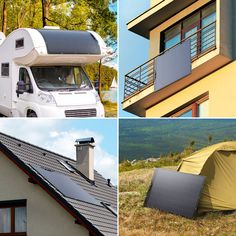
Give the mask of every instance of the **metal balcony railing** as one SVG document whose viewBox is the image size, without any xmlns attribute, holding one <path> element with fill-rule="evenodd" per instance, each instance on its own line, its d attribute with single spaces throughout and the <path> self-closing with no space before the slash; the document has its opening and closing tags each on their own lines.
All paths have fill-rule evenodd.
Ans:
<svg viewBox="0 0 236 236">
<path fill-rule="evenodd" d="M 155 68 L 155 63 L 157 58 L 162 55 L 167 51 L 189 39 L 191 40 L 191 55 L 192 61 L 196 60 L 203 55 L 216 48 L 216 21 L 200 29 L 191 35 L 184 39 L 179 43 L 172 47 L 164 51 L 155 57 L 141 65 L 125 75 L 125 79 L 124 98 L 125 100 L 152 85 L 153 85 L 155 77 L 158 77 L 158 72 L 156 75 Z"/>
</svg>

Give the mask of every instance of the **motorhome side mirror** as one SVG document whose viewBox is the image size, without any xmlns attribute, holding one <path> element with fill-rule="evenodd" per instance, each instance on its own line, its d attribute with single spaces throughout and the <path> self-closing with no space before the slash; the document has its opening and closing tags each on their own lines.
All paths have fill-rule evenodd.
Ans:
<svg viewBox="0 0 236 236">
<path fill-rule="evenodd" d="M 24 81 L 18 81 L 17 84 L 17 88 L 16 92 L 19 97 L 19 94 L 24 94 L 22 93 L 26 92 L 26 86 Z"/>
</svg>

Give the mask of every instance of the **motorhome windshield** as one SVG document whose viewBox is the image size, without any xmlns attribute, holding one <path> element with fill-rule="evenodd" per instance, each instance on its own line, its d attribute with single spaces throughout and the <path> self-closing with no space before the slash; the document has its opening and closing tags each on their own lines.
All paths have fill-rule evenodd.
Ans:
<svg viewBox="0 0 236 236">
<path fill-rule="evenodd" d="M 34 66 L 30 68 L 32 72 L 36 83 L 40 89 L 48 91 L 65 90 L 73 91 L 74 90 L 87 90 L 92 89 L 92 85 L 89 79 L 83 70 L 80 66 L 76 67 L 72 66 L 54 66 L 46 67 Z"/>
</svg>

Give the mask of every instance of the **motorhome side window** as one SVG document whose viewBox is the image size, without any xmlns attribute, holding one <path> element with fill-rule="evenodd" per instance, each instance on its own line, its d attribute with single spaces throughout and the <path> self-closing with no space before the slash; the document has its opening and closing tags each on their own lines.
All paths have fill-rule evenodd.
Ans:
<svg viewBox="0 0 236 236">
<path fill-rule="evenodd" d="M 1 66 L 1 76 L 7 76 L 8 78 L 9 74 L 9 63 L 2 63 Z"/>
<path fill-rule="evenodd" d="M 15 48 L 20 48 L 24 47 L 24 38 L 22 38 L 15 41 Z"/>
<path fill-rule="evenodd" d="M 20 68 L 19 75 L 19 81 L 24 81 L 24 82 L 26 86 L 26 92 L 30 92 L 32 91 L 32 87 L 30 77 L 28 72 L 26 68 Z"/>
</svg>

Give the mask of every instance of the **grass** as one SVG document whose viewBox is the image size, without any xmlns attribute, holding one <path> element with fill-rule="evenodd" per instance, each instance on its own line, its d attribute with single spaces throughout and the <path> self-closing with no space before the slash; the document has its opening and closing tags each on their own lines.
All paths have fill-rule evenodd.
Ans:
<svg viewBox="0 0 236 236">
<path fill-rule="evenodd" d="M 104 105 L 105 113 L 105 117 L 117 117 L 117 103 L 113 103 L 108 101 L 102 101 L 103 105 Z"/>
<path fill-rule="evenodd" d="M 144 235 L 153 236 L 197 236 L 231 236 L 236 235 L 236 211 L 230 214 L 216 213 L 210 213 L 192 220 L 187 219 L 182 217 L 152 209 L 146 208 L 143 207 L 143 203 L 151 181 L 154 172 L 154 168 L 147 168 L 143 169 L 139 169 L 120 172 L 119 187 L 120 193 L 119 197 L 120 201 L 119 214 L 120 236 L 134 236 L 138 235 L 140 236 Z M 173 169 L 177 167 L 169 167 Z"/>
<path fill-rule="evenodd" d="M 119 172 L 129 171 L 133 170 L 142 169 L 146 169 L 162 167 L 169 166 L 178 166 L 182 158 L 183 158 L 190 155 L 193 151 L 192 149 L 188 147 L 183 152 L 179 153 L 173 153 L 168 155 L 168 156 L 156 158 L 152 158 L 157 161 L 153 161 L 141 160 L 136 161 L 133 163 L 127 160 L 124 161 L 119 164 Z"/>
</svg>

